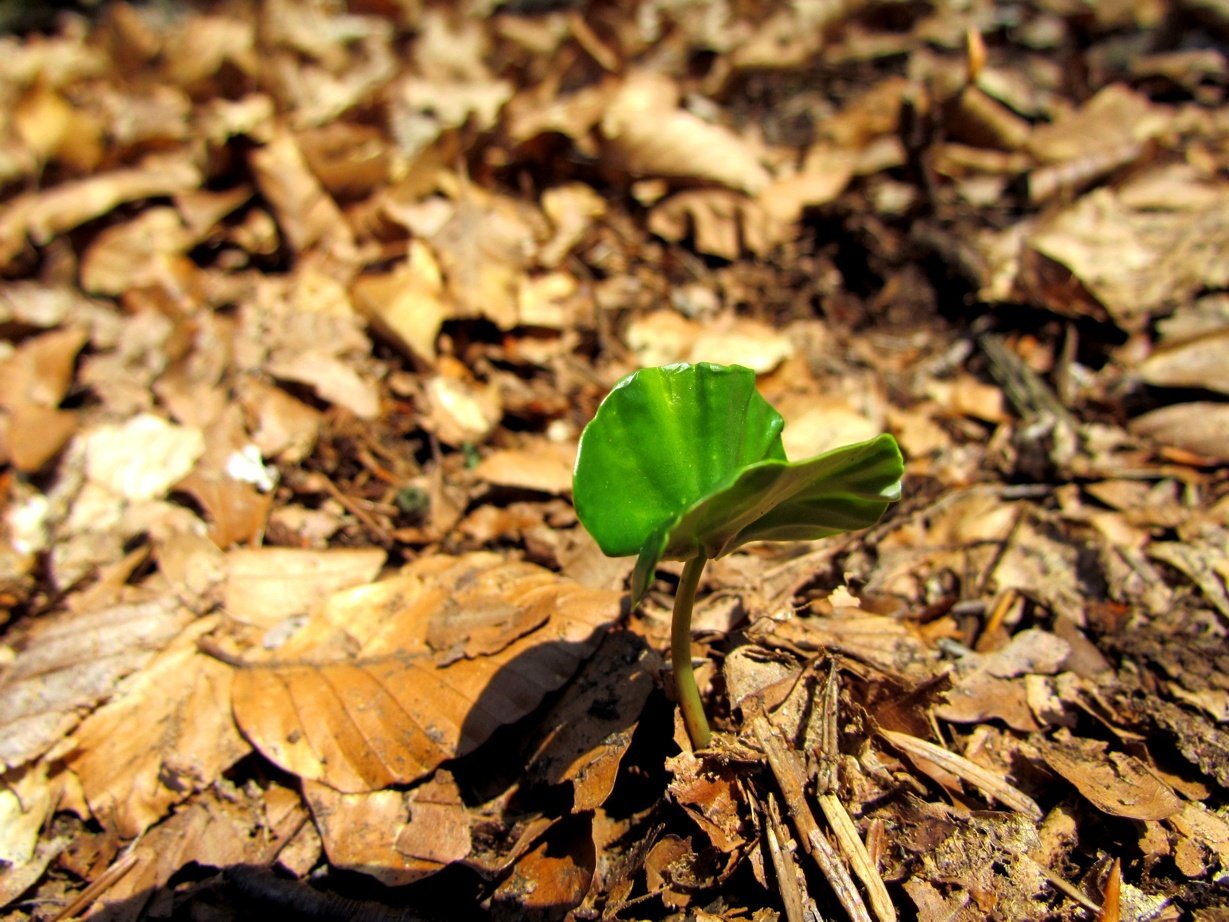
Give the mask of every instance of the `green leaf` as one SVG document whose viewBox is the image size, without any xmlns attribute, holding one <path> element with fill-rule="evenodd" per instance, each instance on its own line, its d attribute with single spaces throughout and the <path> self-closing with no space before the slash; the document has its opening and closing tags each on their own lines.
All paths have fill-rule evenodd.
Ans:
<svg viewBox="0 0 1229 922">
<path fill-rule="evenodd" d="M 890 502 L 899 498 L 903 463 L 896 441 L 888 434 L 797 462 L 786 461 L 781 443 L 782 417 L 756 392 L 754 372 L 738 366 L 704 364 L 641 369 L 619 382 L 582 434 L 574 476 L 574 499 L 579 519 L 608 556 L 639 555 L 632 586 L 633 603 L 642 597 L 660 560 L 721 556 L 750 541 L 811 540 L 875 524 Z"/>
<path fill-rule="evenodd" d="M 607 556 L 636 555 L 659 527 L 734 478 L 745 466 L 770 458 L 785 458 L 780 436 L 784 419 L 755 389 L 755 375 L 749 368 L 702 363 L 643 368 L 622 379 L 606 397 L 581 436 L 573 480 L 573 497 L 578 517 Z"/>
</svg>

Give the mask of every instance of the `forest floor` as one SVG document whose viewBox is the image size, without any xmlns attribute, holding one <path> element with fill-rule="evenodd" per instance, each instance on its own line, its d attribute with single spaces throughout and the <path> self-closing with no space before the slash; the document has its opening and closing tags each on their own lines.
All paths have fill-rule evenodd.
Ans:
<svg viewBox="0 0 1229 922">
<path fill-rule="evenodd" d="M 0 920 L 482 919 L 1229 920 L 1229 7 L 1218 0 L 931 2 L 644 0 L 633 2 L 220 1 L 92 4 L 0 36 Z M 637 367 L 698 360 L 747 366 L 782 415 L 790 459 L 890 431 L 907 459 L 902 497 L 874 528 L 813 543 L 754 545 L 709 564 L 693 621 L 696 673 L 717 734 L 696 752 L 676 716 L 666 650 L 678 563 L 664 563 L 644 604 L 627 604 L 632 559 L 605 558 L 575 518 L 570 479 L 579 433 L 614 384 Z"/>
</svg>

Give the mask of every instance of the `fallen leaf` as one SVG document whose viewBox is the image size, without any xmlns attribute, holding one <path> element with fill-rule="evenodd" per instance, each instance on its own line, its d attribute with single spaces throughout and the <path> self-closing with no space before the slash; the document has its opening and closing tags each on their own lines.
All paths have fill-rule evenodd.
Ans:
<svg viewBox="0 0 1229 922">
<path fill-rule="evenodd" d="M 578 906 L 588 892 L 593 878 L 596 859 L 590 817 L 583 815 L 566 819 L 558 823 L 526 854 L 517 861 L 511 873 L 499 885 L 492 898 L 495 914 L 500 915 L 510 909 L 520 917 L 533 917 L 548 913 L 552 915 Z"/>
<path fill-rule="evenodd" d="M 678 106 L 679 92 L 673 81 L 663 75 L 641 71 L 627 78 L 609 104 L 601 120 L 601 132 L 607 144 L 609 156 L 634 177 L 666 177 L 704 180 L 753 194 L 768 184 L 769 176 L 750 144 L 726 127 L 707 122 Z"/>
<path fill-rule="evenodd" d="M 426 393 L 430 401 L 430 423 L 432 429 L 441 441 L 452 446 L 479 444 L 486 439 L 501 419 L 503 412 L 497 389 L 482 385 L 465 374 L 456 374 L 438 375 L 427 380 Z"/>
<path fill-rule="evenodd" d="M 1149 384 L 1167 387 L 1203 388 L 1229 394 L 1229 329 L 1219 329 L 1212 333 L 1156 350 L 1136 367 L 1140 375 Z"/>
<path fill-rule="evenodd" d="M 109 227 L 97 236 L 83 255 L 80 273 L 82 289 L 95 294 L 118 295 L 130 289 L 159 284 L 174 278 L 175 262 L 197 241 L 184 225 L 177 210 L 170 207 L 147 208 L 127 222 Z"/>
<path fill-rule="evenodd" d="M 309 169 L 297 142 L 289 132 L 281 130 L 265 146 L 254 149 L 249 156 L 258 187 L 276 212 L 279 224 L 289 243 L 295 250 L 302 251 L 324 241 L 344 254 L 353 247 L 353 238 L 342 212 Z"/>
<path fill-rule="evenodd" d="M 1136 820 L 1158 820 L 1171 816 L 1181 810 L 1182 804 L 1176 794 L 1138 759 L 1123 752 L 1111 752 L 1106 744 L 1090 739 L 1079 739 L 1061 734 L 1058 738 L 1038 742 L 1039 753 L 1047 765 L 1076 788 L 1093 806 L 1108 814 Z"/>
<path fill-rule="evenodd" d="M 572 813 L 593 811 L 606 802 L 614 787 L 621 762 L 628 749 L 647 699 L 656 686 L 655 676 L 662 666 L 659 656 L 645 646 L 643 639 L 627 631 L 612 632 L 566 687 L 557 704 L 545 715 L 541 724 L 550 731 L 528 760 L 527 775 L 545 780 L 549 784 L 570 783 L 573 789 Z"/>
<path fill-rule="evenodd" d="M 384 564 L 387 554 L 380 548 L 338 548 L 321 551 L 272 547 L 231 549 L 226 556 L 226 578 L 223 604 L 228 615 L 244 623 L 270 628 L 287 618 L 309 614 L 324 600 L 339 591 L 372 582 Z"/>
<path fill-rule="evenodd" d="M 117 681 L 145 665 L 159 648 L 180 631 L 192 615 L 169 596 L 82 613 L 62 613 L 40 620 L 21 647 L 14 661 L 0 672 L 0 762 L 6 769 L 38 757 L 66 735 L 81 720 L 81 712 L 113 695 Z"/>
<path fill-rule="evenodd" d="M 364 275 L 356 280 L 351 290 L 356 307 L 371 319 L 376 328 L 412 357 L 430 366 L 436 361 L 436 341 L 441 325 L 454 314 L 445 293 L 441 269 L 429 248 L 419 240 L 412 240 L 406 261 L 389 273 Z"/>
<path fill-rule="evenodd" d="M 111 211 L 123 203 L 145 198 L 172 196 L 196 188 L 201 182 L 200 172 L 186 155 L 152 155 L 139 166 L 94 175 L 88 178 L 59 184 L 43 192 L 19 196 L 0 209 L 0 266 L 9 262 L 24 246 L 27 235 L 36 244 L 43 245 L 61 233 Z"/>
<path fill-rule="evenodd" d="M 787 226 L 771 216 L 756 201 L 736 192 L 720 189 L 704 189 L 678 192 L 653 207 L 647 224 L 650 231 L 668 241 L 677 243 L 689 238 L 698 252 L 733 261 L 745 252 L 763 256 L 787 237 Z"/>
<path fill-rule="evenodd" d="M 224 771 L 250 750 L 235 727 L 228 703 L 233 672 L 229 667 L 196 650 L 197 640 L 218 625 L 218 617 L 197 620 L 125 686 L 123 693 L 89 716 L 66 741 L 66 764 L 78 776 L 91 811 L 98 820 L 127 838 L 139 836 L 188 795 L 215 783 Z"/>
<path fill-rule="evenodd" d="M 1197 401 L 1172 405 L 1148 412 L 1131 420 L 1130 427 L 1133 432 L 1151 439 L 1165 446 L 1183 449 L 1208 458 L 1229 459 L 1229 404 Z"/>
<path fill-rule="evenodd" d="M 574 443 L 548 443 L 544 446 L 532 449 L 510 449 L 496 450 L 482 459 L 474 469 L 474 473 L 485 482 L 498 486 L 537 491 L 554 495 L 565 495 L 571 492 L 573 466 L 575 461 L 576 447 Z"/>
<path fill-rule="evenodd" d="M 288 771 L 350 794 L 416 780 L 446 760 L 470 752 L 502 725 L 519 719 L 535 707 L 546 693 L 563 684 L 596 646 L 601 629 L 618 615 L 618 593 L 586 589 L 532 565 L 506 561 L 488 552 L 458 557 L 428 557 L 411 564 L 395 577 L 332 595 L 303 628 L 271 656 L 255 654 L 237 670 L 234 688 L 234 713 L 245 734 L 264 755 Z M 450 651 L 439 666 L 428 641 L 433 620 L 447 621 L 469 611 L 494 611 L 504 618 L 510 607 L 533 621 L 548 613 L 541 627 L 507 644 L 495 655 L 456 659 Z"/>
<path fill-rule="evenodd" d="M 0 775 L 0 861 L 11 867 L 24 865 L 33 860 L 36 854 L 41 831 L 55 809 L 56 792 L 49 781 L 46 763 L 39 762 Z"/>
<path fill-rule="evenodd" d="M 399 790 L 378 790 L 356 793 L 343 793 L 321 783 L 306 779 L 302 781 L 304 795 L 310 807 L 331 866 L 370 875 L 386 886 L 403 886 L 439 870 L 441 863 L 432 859 L 421 859 L 397 849 L 396 842 L 402 830 L 406 829 L 411 817 L 411 810 L 405 793 Z"/>
<path fill-rule="evenodd" d="M 125 423 L 100 425 L 81 433 L 87 475 L 90 480 L 124 499 L 136 501 L 160 498 L 175 484 L 189 473 L 206 448 L 204 436 L 200 429 L 176 425 L 150 413 L 130 417 Z"/>
</svg>

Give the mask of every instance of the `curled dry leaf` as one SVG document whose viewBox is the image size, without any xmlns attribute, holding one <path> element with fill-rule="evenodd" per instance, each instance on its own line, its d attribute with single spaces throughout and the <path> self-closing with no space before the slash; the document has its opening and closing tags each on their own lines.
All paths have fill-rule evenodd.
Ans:
<svg viewBox="0 0 1229 922">
<path fill-rule="evenodd" d="M 763 256 L 786 238 L 789 225 L 774 218 L 755 201 L 739 193 L 716 189 L 702 189 L 679 192 L 654 207 L 650 213 L 648 225 L 652 232 L 670 242 L 678 242 L 690 237 L 696 250 L 734 262 L 744 251 Z"/>
<path fill-rule="evenodd" d="M 1149 384 L 1171 387 L 1205 388 L 1229 395 L 1229 328 L 1221 328 L 1212 333 L 1156 351 L 1138 365 L 1138 373 Z"/>
<path fill-rule="evenodd" d="M 430 366 L 436 361 L 436 341 L 442 323 L 454 314 L 445 292 L 441 270 L 432 252 L 421 240 L 411 240 L 407 260 L 388 273 L 363 275 L 352 286 L 351 295 L 357 308 L 371 320 L 376 329 L 413 358 Z"/>
<path fill-rule="evenodd" d="M 150 158 L 138 166 L 95 175 L 85 179 L 58 185 L 46 191 L 17 197 L 0 210 L 0 265 L 4 265 L 22 250 L 27 236 L 36 244 L 44 244 L 61 233 L 111 211 L 123 203 L 145 198 L 172 196 L 197 188 L 201 182 L 200 170 L 184 155 L 164 155 Z"/>
<path fill-rule="evenodd" d="M 299 252 L 327 239 L 332 246 L 345 248 L 353 245 L 352 235 L 341 211 L 310 170 L 296 140 L 287 132 L 280 132 L 265 146 L 252 151 L 250 158 L 256 181 L 263 195 L 272 205 L 281 228 L 291 246 Z"/>
<path fill-rule="evenodd" d="M 417 780 L 445 760 L 472 751 L 500 726 L 528 714 L 548 692 L 562 685 L 595 648 L 602 628 L 618 615 L 619 593 L 587 589 L 533 565 L 508 561 L 490 552 L 457 557 L 429 557 L 413 563 L 392 578 L 333 595 L 296 635 L 272 655 L 256 654 L 237 668 L 234 689 L 234 713 L 245 734 L 267 758 L 290 772 L 351 794 Z M 470 636 L 504 623 L 529 633 L 504 635 L 504 645 L 482 641 L 491 654 L 457 655 L 457 643 L 436 651 L 430 640 L 443 626 L 466 617 Z"/>
</svg>

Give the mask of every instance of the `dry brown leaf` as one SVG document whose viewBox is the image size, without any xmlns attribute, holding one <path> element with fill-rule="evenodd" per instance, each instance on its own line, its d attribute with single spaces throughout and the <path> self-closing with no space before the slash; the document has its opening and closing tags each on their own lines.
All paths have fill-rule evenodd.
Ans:
<svg viewBox="0 0 1229 922">
<path fill-rule="evenodd" d="M 1054 740 L 1033 740 L 1042 758 L 1050 768 L 1070 783 L 1094 806 L 1108 814 L 1138 820 L 1157 820 L 1172 816 L 1182 808 L 1182 802 L 1175 793 L 1137 758 L 1121 752 L 1111 752 L 1106 744 L 1091 739 L 1071 737 L 1061 732 Z"/>
<path fill-rule="evenodd" d="M 191 793 L 214 784 L 226 769 L 250 750 L 238 733 L 228 706 L 233 670 L 196 650 L 197 640 L 220 623 L 217 617 L 199 619 L 125 686 L 124 693 L 89 716 L 65 743 L 67 766 L 77 775 L 92 813 L 102 823 L 128 839 L 141 834 Z"/>
<path fill-rule="evenodd" d="M 547 692 L 564 683 L 596 646 L 601 629 L 618 615 L 618 593 L 586 589 L 532 565 L 505 561 L 495 554 L 478 553 L 460 557 L 427 557 L 410 565 L 393 578 L 333 595 L 305 626 L 272 656 L 256 656 L 237 670 L 234 689 L 234 713 L 244 732 L 264 755 L 290 772 L 346 792 L 361 792 L 418 779 L 446 759 L 471 751 L 500 726 L 528 714 Z M 485 611 L 520 624 L 548 615 L 541 627 L 507 643 L 497 655 L 455 659 L 455 649 L 434 651 L 429 642 L 433 623 L 443 625 L 468 613 Z"/>
<path fill-rule="evenodd" d="M 1100 150 L 1147 140 L 1167 129 L 1171 118 L 1164 108 L 1154 104 L 1144 95 L 1121 84 L 1112 84 L 1102 89 L 1079 108 L 1064 114 L 1052 123 L 1038 125 L 1029 133 L 1027 146 L 1034 155 L 1047 162 L 1078 160 Z"/>
<path fill-rule="evenodd" d="M 441 269 L 429 248 L 421 240 L 413 240 L 410 244 L 407 260 L 391 272 L 377 275 L 368 274 L 358 277 L 351 290 L 355 306 L 370 318 L 376 328 L 410 356 L 429 366 L 436 361 L 436 341 L 441 326 L 453 313 L 445 293 Z"/>
<path fill-rule="evenodd" d="M 736 260 L 744 251 L 763 256 L 788 236 L 788 226 L 770 215 L 756 201 L 736 192 L 716 189 L 702 189 L 679 192 L 653 207 L 649 215 L 648 226 L 650 231 L 668 241 L 677 242 L 690 238 L 697 251 L 731 261 Z"/>
<path fill-rule="evenodd" d="M 769 174 L 760 162 L 752 145 L 728 128 L 707 122 L 678 106 L 679 90 L 669 78 L 659 74 L 640 72 L 628 77 L 610 103 L 602 119 L 601 128 L 610 158 L 634 177 L 661 177 L 707 181 L 755 195 L 769 183 Z"/>
<path fill-rule="evenodd" d="M 510 329 L 518 324 L 518 287 L 545 230 L 541 216 L 513 198 L 493 194 L 463 182 L 455 196 L 450 216 L 430 238 L 444 272 L 448 289 L 460 315 L 487 317 L 501 329 Z"/>
<path fill-rule="evenodd" d="M 492 899 L 496 916 L 511 911 L 523 917 L 535 917 L 547 913 L 553 914 L 579 905 L 589 890 L 593 879 L 596 859 L 589 816 L 580 816 L 560 821 L 526 854 L 517 861 L 510 875 L 501 882 Z"/>
<path fill-rule="evenodd" d="M 440 870 L 441 862 L 432 858 L 420 858 L 413 854 L 413 846 L 403 852 L 395 848 L 399 835 L 410 827 L 411 809 L 407 795 L 399 790 L 378 790 L 361 793 L 341 793 L 324 784 L 304 779 L 302 783 L 304 795 L 311 809 L 331 866 L 370 875 L 386 886 L 402 886 Z M 420 834 L 430 834 L 433 830 L 420 830 Z"/>
<path fill-rule="evenodd" d="M 1172 405 L 1146 413 L 1131 420 L 1130 427 L 1132 432 L 1149 438 L 1165 446 L 1183 449 L 1208 458 L 1229 459 L 1229 404 L 1198 401 Z"/>
<path fill-rule="evenodd" d="M 353 367 L 353 363 L 338 357 L 326 346 L 292 355 L 271 359 L 266 366 L 270 374 L 283 380 L 304 384 L 312 388 L 322 399 L 348 410 L 360 419 L 373 420 L 380 414 L 380 394 L 378 385 Z"/>
<path fill-rule="evenodd" d="M 58 793 L 48 777 L 47 765 L 41 762 L 0 774 L 0 861 L 10 867 L 24 865 L 34 859 L 42 830 L 56 808 Z"/>
<path fill-rule="evenodd" d="M 540 249 L 538 260 L 543 267 L 552 268 L 561 264 L 573 248 L 585 237 L 593 223 L 605 216 L 607 207 L 605 199 L 591 187 L 582 183 L 571 183 L 545 190 L 541 197 L 541 208 L 553 226 L 553 235 Z"/>
<path fill-rule="evenodd" d="M 784 225 L 791 225 L 800 219 L 806 209 L 818 207 L 836 199 L 844 190 L 853 176 L 854 157 L 842 149 L 820 145 L 809 152 L 804 171 L 776 179 L 762 189 L 756 197 L 758 203 L 774 221 Z"/>
<path fill-rule="evenodd" d="M 1151 315 L 1184 302 L 1205 289 L 1219 289 L 1229 283 L 1224 256 L 1229 253 L 1229 222 L 1226 218 L 1227 186 L 1177 176 L 1164 189 L 1098 189 L 1048 221 L 1029 237 L 1020 283 L 1029 295 L 1056 312 L 1070 316 L 1086 314 L 1111 319 L 1125 330 L 1139 330 Z"/>
<path fill-rule="evenodd" d="M 263 456 L 276 459 L 285 464 L 295 464 L 309 456 L 316 443 L 322 419 L 321 412 L 279 388 L 256 379 L 245 379 L 241 384 L 238 397 L 249 418 L 255 422 L 251 440 Z"/>
<path fill-rule="evenodd" d="M 151 895 L 166 885 L 171 876 L 188 864 L 220 869 L 266 865 L 304 820 L 304 810 L 279 785 L 271 785 L 263 790 L 250 790 L 232 786 L 204 792 L 163 823 L 148 831 L 133 847 L 133 868 L 106 890 L 96 907 L 97 911 L 114 915 L 132 911 L 133 904 L 144 907 Z"/>
<path fill-rule="evenodd" d="M 0 364 L 0 406 L 10 409 L 29 404 L 47 408 L 58 407 L 71 386 L 77 354 L 89 339 L 85 329 L 70 327 L 49 332 L 26 340 Z"/>
<path fill-rule="evenodd" d="M 468 856 L 472 846 L 471 815 L 464 804 L 457 784 L 451 773 L 441 769 L 428 781 L 416 788 L 406 798 L 410 821 L 398 831 L 395 837 L 395 848 L 402 855 L 440 867 Z"/>
<path fill-rule="evenodd" d="M 97 121 L 74 107 L 54 88 L 41 81 L 23 94 L 12 108 L 12 126 L 27 148 L 41 161 L 60 158 L 81 171 L 88 170 L 97 165 L 101 150 L 100 126 Z"/>
<path fill-rule="evenodd" d="M 171 487 L 189 473 L 206 448 L 203 433 L 194 427 L 177 426 L 153 415 L 143 414 L 130 418 L 122 424 L 104 424 L 88 430 L 80 436 L 85 455 L 86 474 L 90 481 L 125 499 L 135 501 L 155 499 L 164 496 Z M 133 446 L 140 446 L 140 451 L 134 453 Z"/>
<path fill-rule="evenodd" d="M 685 751 L 666 760 L 666 768 L 673 774 L 669 786 L 670 797 L 682 807 L 708 838 L 714 848 L 728 854 L 745 845 L 744 819 L 740 809 L 746 809 L 745 798 L 734 772 L 713 772 L 691 752 Z"/>
<path fill-rule="evenodd" d="M 19 471 L 31 473 L 39 470 L 64 447 L 76 432 L 80 421 L 80 415 L 74 411 L 51 409 L 27 403 L 12 410 L 6 418 L 2 449 L 7 449 L 8 458 Z"/>
<path fill-rule="evenodd" d="M 119 679 L 145 665 L 162 645 L 177 634 L 193 615 L 168 596 L 80 614 L 66 613 L 39 620 L 11 663 L 0 672 L 0 764 L 7 768 L 34 759 L 58 741 L 80 721 L 81 709 L 92 707 L 112 694 Z"/>
<path fill-rule="evenodd" d="M 177 210 L 170 207 L 147 208 L 129 221 L 112 226 L 98 235 L 83 254 L 80 275 L 82 288 L 94 294 L 118 295 L 130 289 L 164 283 L 174 278 L 175 262 L 197 241 L 184 225 Z"/>
<path fill-rule="evenodd" d="M 576 444 L 548 442 L 535 448 L 497 450 L 482 459 L 474 469 L 475 476 L 492 485 L 537 491 L 557 495 L 569 494 L 572 486 L 572 472 L 576 451 Z"/>
<path fill-rule="evenodd" d="M 310 170 L 294 137 L 284 130 L 277 133 L 269 143 L 252 151 L 250 158 L 256 181 L 262 193 L 272 206 L 289 244 L 297 251 L 303 251 L 323 241 L 343 256 L 353 248 L 353 236 L 340 210 Z"/>
<path fill-rule="evenodd" d="M 1222 393 L 1229 393 L 1229 329 L 1219 329 L 1212 333 L 1156 350 L 1138 365 L 1137 369 L 1142 379 L 1150 384 L 1168 387 L 1204 388 Z"/>
<path fill-rule="evenodd" d="M 337 548 L 321 551 L 271 547 L 231 549 L 226 556 L 226 579 L 223 604 L 228 615 L 243 623 L 269 628 L 288 618 L 310 614 L 326 598 L 339 591 L 372 582 L 384 564 L 387 554 L 380 548 Z"/>
<path fill-rule="evenodd" d="M 426 394 L 430 402 L 429 426 L 441 441 L 451 446 L 480 443 L 486 440 L 502 417 L 503 409 L 496 387 L 480 385 L 459 368 L 429 379 L 426 383 Z"/>
<path fill-rule="evenodd" d="M 139 166 L 95 175 L 85 179 L 60 184 L 44 192 L 17 197 L 0 210 L 0 265 L 5 264 L 24 248 L 26 235 L 36 244 L 43 245 L 61 233 L 111 211 L 121 204 L 139 199 L 177 195 L 200 186 L 201 178 L 199 170 L 187 157 L 180 155 L 151 156 Z"/>
<path fill-rule="evenodd" d="M 572 813 L 581 813 L 599 808 L 608 798 L 648 697 L 656 686 L 655 676 L 663 666 L 657 654 L 646 647 L 640 636 L 624 631 L 612 632 L 572 680 L 554 707 L 543 717 L 540 726 L 549 729 L 545 739 L 528 759 L 528 774 L 552 784 L 570 782 L 573 789 Z"/>
</svg>

